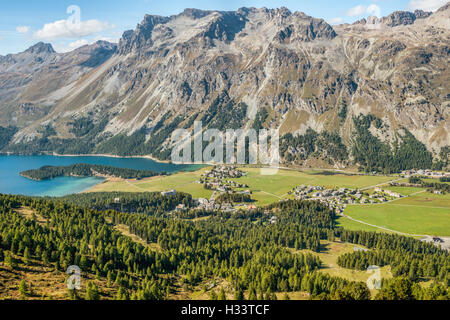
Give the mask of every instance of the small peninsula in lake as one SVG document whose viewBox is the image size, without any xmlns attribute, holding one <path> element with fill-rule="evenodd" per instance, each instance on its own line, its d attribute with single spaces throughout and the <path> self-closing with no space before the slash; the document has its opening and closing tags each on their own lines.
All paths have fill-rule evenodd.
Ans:
<svg viewBox="0 0 450 320">
<path fill-rule="evenodd" d="M 134 179 L 141 179 L 151 177 L 158 175 L 168 175 L 164 172 L 156 172 L 148 170 L 140 170 L 125 168 L 121 168 L 110 166 L 91 164 L 86 164 L 82 163 L 80 164 L 74 164 L 66 166 L 44 166 L 38 169 L 27 170 L 20 173 L 20 175 L 26 178 L 37 181 L 47 180 L 62 176 L 71 177 L 98 177 L 111 178 Z"/>
</svg>

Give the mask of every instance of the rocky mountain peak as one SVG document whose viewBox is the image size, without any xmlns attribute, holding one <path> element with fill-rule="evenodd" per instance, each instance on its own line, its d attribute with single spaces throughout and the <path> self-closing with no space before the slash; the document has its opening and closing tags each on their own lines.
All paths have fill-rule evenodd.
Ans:
<svg viewBox="0 0 450 320">
<path fill-rule="evenodd" d="M 136 29 L 125 31 L 118 46 L 103 41 L 68 53 L 36 56 L 26 53 L 0 59 L 0 107 L 0 119 L 4 119 L 4 125 L 15 124 L 20 130 L 13 143 L 39 136 L 43 123 L 52 125 L 61 137 L 75 139 L 70 132 L 74 119 L 87 118 L 95 128 L 92 134 L 85 137 L 88 147 L 94 134 L 98 145 L 105 143 L 105 152 L 111 152 L 112 137 L 128 137 L 134 135 L 165 148 L 172 129 L 191 125 L 195 119 L 201 119 L 213 127 L 230 120 L 236 128 L 244 127 L 260 113 L 270 114 L 261 127 L 279 129 L 281 133 L 303 134 L 310 128 L 318 132 L 336 132 L 348 148 L 352 147 L 353 118 L 361 114 L 372 114 L 382 121 L 385 140 L 394 141 L 398 128 L 404 127 L 436 153 L 450 142 L 448 126 L 449 112 L 445 76 L 448 71 L 448 9 L 430 14 L 425 12 L 396 12 L 386 18 L 368 18 L 357 25 L 340 25 L 333 27 L 324 21 L 299 12 L 291 12 L 287 9 L 242 8 L 236 11 L 208 11 L 189 9 L 169 17 L 146 15 Z M 392 27 L 407 25 L 398 32 Z M 381 28 L 370 28 L 374 24 Z"/>
<path fill-rule="evenodd" d="M 292 15 L 292 13 L 289 9 L 285 7 L 282 7 L 276 10 L 276 14 L 283 18 L 286 18 Z"/>
<path fill-rule="evenodd" d="M 35 54 L 35 55 L 45 53 L 52 54 L 56 53 L 51 44 L 47 43 L 40 42 L 36 44 L 35 44 L 25 51 L 26 53 Z"/>
<path fill-rule="evenodd" d="M 182 13 L 178 15 L 178 17 L 181 16 L 187 17 L 193 19 L 199 19 L 203 18 L 208 15 L 212 13 L 213 11 L 208 10 L 204 10 L 192 8 L 186 8 Z"/>
<path fill-rule="evenodd" d="M 74 54 L 81 55 L 85 55 L 88 57 L 86 61 L 84 61 L 79 65 L 86 67 L 93 68 L 100 65 L 110 58 L 114 54 L 116 53 L 117 49 L 117 44 L 106 41 L 100 40 L 92 44 L 84 46 L 77 49 L 72 52 Z"/>
<path fill-rule="evenodd" d="M 136 26 L 135 31 L 130 30 L 125 32 L 119 43 L 119 54 L 125 54 L 137 49 L 143 48 L 143 47 L 152 43 L 151 38 L 152 32 L 156 25 L 161 24 L 167 23 L 170 19 L 169 17 L 165 17 L 154 15 L 150 15 L 146 14 L 142 22 Z"/>
<path fill-rule="evenodd" d="M 291 43 L 297 41 L 309 42 L 318 39 L 325 39 L 330 40 L 336 37 L 334 29 L 322 19 L 316 19 L 301 12 L 292 13 L 289 9 L 282 7 L 277 9 L 257 8 L 244 8 L 234 11 L 213 11 L 194 9 L 185 9 L 181 14 L 168 17 L 146 15 L 143 20 L 134 31 L 126 31 L 120 41 L 118 50 L 119 54 L 127 54 L 131 52 L 142 53 L 152 51 L 159 47 L 165 47 L 170 42 L 182 47 L 186 45 L 200 46 L 204 48 L 211 48 L 216 46 L 216 41 L 228 44 L 235 40 L 236 35 L 242 31 L 244 36 L 255 27 L 259 28 L 263 26 L 272 29 L 277 34 L 274 40 L 279 43 Z"/>
<path fill-rule="evenodd" d="M 396 11 L 389 15 L 385 17 L 379 18 L 375 16 L 371 16 L 364 20 L 364 18 L 353 23 L 353 25 L 369 25 L 378 24 L 383 25 L 389 27 L 395 27 L 399 26 L 412 25 L 419 19 L 425 19 L 429 17 L 434 13 L 430 12 L 426 12 L 422 10 L 415 10 L 414 12 L 404 11 Z"/>
<path fill-rule="evenodd" d="M 382 19 L 382 22 L 386 25 L 392 27 L 394 27 L 402 25 L 409 25 L 414 24 L 415 20 L 417 19 L 415 14 L 411 12 L 405 11 L 397 11 L 393 13 Z"/>
<path fill-rule="evenodd" d="M 446 11 L 450 9 L 450 1 L 448 2 L 443 6 L 436 11 L 438 12 L 442 12 Z"/>
<path fill-rule="evenodd" d="M 429 17 L 432 13 L 433 12 L 426 12 L 422 10 L 416 10 L 415 9 L 414 14 L 417 19 L 421 19 Z"/>
</svg>

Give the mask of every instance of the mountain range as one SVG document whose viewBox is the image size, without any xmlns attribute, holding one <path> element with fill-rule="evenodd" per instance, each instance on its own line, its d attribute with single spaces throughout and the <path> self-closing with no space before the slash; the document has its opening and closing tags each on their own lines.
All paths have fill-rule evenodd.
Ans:
<svg viewBox="0 0 450 320">
<path fill-rule="evenodd" d="M 38 43 L 22 53 L 0 56 L 0 127 L 3 140 L 0 146 L 4 152 L 25 153 L 58 152 L 75 154 L 102 153 L 125 155 L 150 154 L 157 158 L 166 159 L 170 153 L 170 133 L 177 128 L 192 128 L 195 120 L 202 120 L 204 128 L 275 128 L 281 135 L 306 136 L 312 132 L 339 140 L 334 145 L 345 149 L 350 160 L 354 158 L 356 119 L 372 118 L 366 129 L 372 138 L 393 148 L 406 136 L 412 137 L 437 159 L 447 156 L 450 143 L 450 73 L 448 68 L 450 48 L 450 3 L 435 12 L 395 12 L 384 18 L 369 17 L 351 24 L 331 25 L 323 20 L 286 9 L 246 8 L 228 12 L 187 9 L 180 14 L 168 17 L 146 15 L 136 29 L 124 32 L 118 44 L 100 41 L 66 53 L 56 53 L 50 44 Z M 298 148 L 290 148 L 287 152 L 299 159 L 334 157 L 335 151 L 315 145 L 315 153 L 307 153 L 305 143 Z M 333 165 L 346 165 L 345 157 L 336 157 Z M 306 152 L 306 157 L 294 156 Z"/>
</svg>

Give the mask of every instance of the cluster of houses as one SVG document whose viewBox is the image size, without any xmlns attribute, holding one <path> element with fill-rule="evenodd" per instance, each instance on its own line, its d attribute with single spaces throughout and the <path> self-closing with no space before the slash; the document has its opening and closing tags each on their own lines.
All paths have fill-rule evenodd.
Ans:
<svg viewBox="0 0 450 320">
<path fill-rule="evenodd" d="M 291 192 L 297 200 L 315 200 L 327 204 L 330 208 L 334 209 L 337 214 L 343 214 L 345 208 L 347 204 L 371 204 L 387 202 L 394 199 L 403 197 L 399 194 L 388 190 L 383 190 L 380 188 L 375 188 L 374 193 L 370 194 L 362 192 L 361 190 L 355 189 L 339 188 L 341 189 L 327 189 L 321 186 L 306 186 L 302 185 L 302 186 L 297 187 Z"/>
<path fill-rule="evenodd" d="M 383 193 L 389 196 L 390 197 L 395 198 L 399 198 L 403 197 L 403 196 L 397 193 L 390 190 L 382 189 L 378 187 L 377 186 L 374 190 L 375 193 L 378 194 L 383 194 Z"/>
<path fill-rule="evenodd" d="M 401 175 L 405 178 L 408 178 L 412 176 L 424 176 L 428 177 L 433 178 L 450 177 L 450 173 L 433 171 L 428 169 L 424 169 L 426 170 L 408 170 L 402 171 Z"/>
<path fill-rule="evenodd" d="M 194 205 L 196 210 L 207 210 L 205 211 L 220 210 L 226 212 L 231 212 L 235 211 L 235 209 L 231 203 L 217 203 L 215 199 L 211 199 L 201 198 L 199 199 L 194 199 Z"/>
<path fill-rule="evenodd" d="M 213 166 L 215 167 L 210 171 L 206 171 L 201 177 L 198 183 L 203 184 L 205 188 L 221 192 L 228 192 L 233 190 L 233 188 L 248 188 L 248 185 L 243 184 L 230 180 L 224 180 L 226 179 L 235 178 L 239 178 L 248 174 L 238 169 L 234 166 L 224 165 Z"/>
<path fill-rule="evenodd" d="M 246 173 L 236 168 L 236 166 L 226 165 L 218 165 L 213 167 L 214 168 L 210 171 L 206 171 L 203 175 L 202 173 L 202 177 L 209 178 L 219 179 L 232 178 L 239 178 L 246 175 Z"/>
<path fill-rule="evenodd" d="M 165 191 L 161 192 L 161 195 L 164 196 L 174 196 L 178 193 L 177 192 L 176 190 L 167 190 L 169 191 Z"/>
</svg>

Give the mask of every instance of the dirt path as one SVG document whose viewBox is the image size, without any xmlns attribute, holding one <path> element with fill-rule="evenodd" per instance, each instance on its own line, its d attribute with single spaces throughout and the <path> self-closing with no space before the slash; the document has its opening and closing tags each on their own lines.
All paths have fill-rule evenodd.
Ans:
<svg viewBox="0 0 450 320">
<path fill-rule="evenodd" d="M 359 220 L 353 218 L 344 214 L 341 216 L 344 217 L 350 220 L 366 225 L 377 228 L 394 233 L 415 237 L 426 237 L 429 235 L 419 235 L 406 233 L 395 230 L 380 226 L 372 224 Z"/>
<path fill-rule="evenodd" d="M 286 199 L 282 197 L 284 196 L 280 196 L 264 191 L 260 190 L 260 192 L 264 193 L 271 196 L 284 200 Z"/>
<path fill-rule="evenodd" d="M 127 184 L 131 186 L 136 188 L 137 189 L 141 191 L 146 191 L 146 190 L 136 185 L 131 183 L 129 180 L 125 180 Z"/>
</svg>

